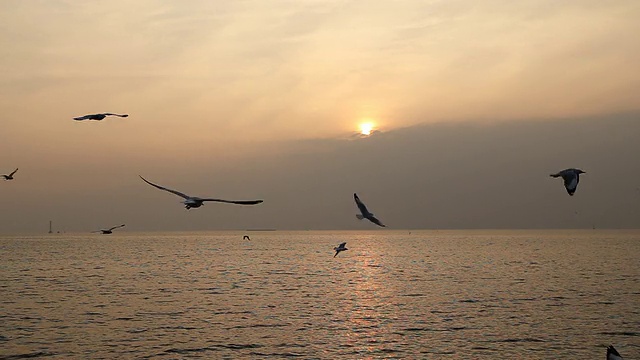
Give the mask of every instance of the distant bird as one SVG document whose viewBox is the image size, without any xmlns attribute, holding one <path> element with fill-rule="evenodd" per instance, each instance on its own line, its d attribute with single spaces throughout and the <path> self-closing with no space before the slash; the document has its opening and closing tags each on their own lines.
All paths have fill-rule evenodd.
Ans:
<svg viewBox="0 0 640 360">
<path fill-rule="evenodd" d="M 91 114 L 73 118 L 73 119 L 78 121 L 87 120 L 94 120 L 98 121 L 102 120 L 106 117 L 109 116 L 126 117 L 130 116 L 128 114 L 124 114 L 104 113 L 101 113 L 97 114 Z"/>
<path fill-rule="evenodd" d="M 103 229 L 95 231 L 92 231 L 92 233 L 95 233 L 100 232 L 103 234 L 112 234 L 113 230 L 117 228 L 120 228 L 125 226 L 125 224 L 120 225 L 116 226 L 115 226 L 108 229 Z"/>
<path fill-rule="evenodd" d="M 15 169 L 15 170 L 8 175 L 0 175 L 0 176 L 4 177 L 5 182 L 6 181 L 15 179 L 14 178 L 13 176 L 18 170 L 18 168 Z"/>
<path fill-rule="evenodd" d="M 341 251 L 345 251 L 349 249 L 346 248 L 346 242 L 344 242 L 340 244 L 338 245 L 340 246 L 334 247 L 334 249 L 336 252 L 334 256 L 335 258 Z"/>
<path fill-rule="evenodd" d="M 250 241 L 251 240 L 249 236 L 248 235 L 244 235 L 243 238 L 243 240 L 249 240 Z"/>
<path fill-rule="evenodd" d="M 577 188 L 579 181 L 579 174 L 587 173 L 579 169 L 570 168 L 561 171 L 555 174 L 551 174 L 550 176 L 556 178 L 561 176 L 564 181 L 564 185 L 569 195 L 573 196 Z"/>
<path fill-rule="evenodd" d="M 185 199 L 182 203 L 184 204 L 186 209 L 202 207 L 206 201 L 220 202 L 243 205 L 254 205 L 259 204 L 263 202 L 263 200 L 227 200 L 212 198 L 205 198 L 193 197 L 180 192 L 163 187 L 150 182 L 145 179 L 139 175 L 141 179 L 150 185 L 159 189 L 172 193 L 181 197 Z"/>
<path fill-rule="evenodd" d="M 356 216 L 359 220 L 366 219 L 367 219 L 377 225 L 382 227 L 386 227 L 385 225 L 381 223 L 381 221 L 374 217 L 374 214 L 368 211 L 368 210 L 364 204 L 359 198 L 355 192 L 354 194 L 354 198 L 357 205 L 361 213 L 362 214 L 357 214 Z"/>
<path fill-rule="evenodd" d="M 606 359 L 609 360 L 623 360 L 622 356 L 618 353 L 616 349 L 611 345 L 610 344 L 607 348 L 607 355 Z"/>
</svg>

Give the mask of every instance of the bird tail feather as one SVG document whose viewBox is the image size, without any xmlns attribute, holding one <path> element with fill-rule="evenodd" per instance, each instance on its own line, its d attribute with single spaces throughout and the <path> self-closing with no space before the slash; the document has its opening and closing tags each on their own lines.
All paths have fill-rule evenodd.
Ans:
<svg viewBox="0 0 640 360">
<path fill-rule="evenodd" d="M 361 220 L 364 219 L 364 216 L 360 214 L 356 214 L 357 219 Z"/>
</svg>

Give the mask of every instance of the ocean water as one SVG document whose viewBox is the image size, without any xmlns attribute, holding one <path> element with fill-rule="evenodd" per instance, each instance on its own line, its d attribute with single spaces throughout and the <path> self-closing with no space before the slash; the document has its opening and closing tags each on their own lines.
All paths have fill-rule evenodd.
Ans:
<svg viewBox="0 0 640 360">
<path fill-rule="evenodd" d="M 605 359 L 604 345 L 613 344 L 626 359 L 640 359 L 640 231 L 382 231 L 362 232 L 249 232 L 252 241 L 244 241 L 240 232 L 162 233 L 67 234 L 0 238 L 0 359 L 37 357 L 59 359 L 254 359 L 270 358 L 333 359 Z M 349 249 L 334 258 L 333 247 L 344 241 Z"/>
</svg>

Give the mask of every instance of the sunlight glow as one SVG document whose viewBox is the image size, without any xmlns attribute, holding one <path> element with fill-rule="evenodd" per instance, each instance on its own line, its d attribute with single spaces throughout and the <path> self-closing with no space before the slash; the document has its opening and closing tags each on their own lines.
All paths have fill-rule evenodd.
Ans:
<svg viewBox="0 0 640 360">
<path fill-rule="evenodd" d="M 364 123 L 360 124 L 360 131 L 362 135 L 370 135 L 372 130 L 373 130 L 373 123 L 369 122 Z"/>
</svg>

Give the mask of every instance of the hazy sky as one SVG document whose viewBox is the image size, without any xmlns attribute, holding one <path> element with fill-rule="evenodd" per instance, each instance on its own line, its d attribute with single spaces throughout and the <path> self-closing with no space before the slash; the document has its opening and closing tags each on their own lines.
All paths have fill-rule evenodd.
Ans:
<svg viewBox="0 0 640 360">
<path fill-rule="evenodd" d="M 0 233 L 40 231 L 50 217 L 70 231 L 82 231 L 123 222 L 138 230 L 245 228 L 253 226 L 287 228 L 367 228 L 354 220 L 350 193 L 356 190 L 381 218 L 403 227 L 587 227 L 591 221 L 628 228 L 640 222 L 634 183 L 639 177 L 637 158 L 621 151 L 640 153 L 636 139 L 640 110 L 640 2 L 634 1 L 310 1 L 37 1 L 4 0 L 0 4 L 0 175 L 21 167 L 14 182 L 0 182 Z M 136 175 L 196 195 L 265 199 L 265 203 L 254 208 L 210 204 L 187 213 L 175 197 L 147 186 Z M 528 180 L 535 173 L 541 177 L 499 200 L 515 206 L 523 196 L 532 210 L 506 209 L 489 201 L 505 178 Z M 573 199 L 563 193 L 560 180 L 549 179 L 546 173 L 580 165 L 588 172 Z M 106 111 L 132 114 L 128 119 L 113 118 L 100 122 L 74 122 L 71 117 Z M 625 183 L 634 195 L 624 197 L 619 179 L 602 175 L 616 165 L 637 175 Z M 383 132 L 366 139 L 349 138 L 367 118 Z M 569 204 L 611 210 L 578 219 Z M 571 150 L 547 140 L 565 141 L 553 129 L 571 139 Z M 477 155 L 491 155 L 489 169 L 480 168 Z M 467 179 L 468 187 L 452 186 L 460 177 Z M 451 209 L 451 201 L 462 202 L 461 213 Z M 596 130 L 572 137 L 581 126 Z M 522 159 L 535 160 L 526 172 Z M 511 146 L 502 151 L 495 142 Z M 618 185 L 605 186 L 607 178 Z M 428 185 L 438 185 L 435 195 Z"/>
</svg>

